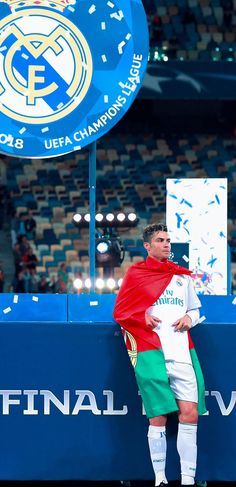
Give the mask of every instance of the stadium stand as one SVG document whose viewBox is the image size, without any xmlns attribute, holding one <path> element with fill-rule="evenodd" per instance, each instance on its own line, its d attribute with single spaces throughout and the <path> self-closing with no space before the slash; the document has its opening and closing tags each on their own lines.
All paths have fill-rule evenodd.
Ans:
<svg viewBox="0 0 236 487">
<path fill-rule="evenodd" d="M 169 59 L 186 60 L 198 60 L 213 61 L 226 60 L 231 61 L 235 60 L 235 40 L 236 30 L 235 1 L 231 0 L 156 0 L 144 2 L 149 22 L 150 46 L 151 44 L 150 58 L 157 61 L 167 55 Z"/>
<path fill-rule="evenodd" d="M 119 234 L 122 238 L 125 250 L 125 257 L 121 270 L 118 266 L 114 270 L 114 276 L 119 279 L 131 263 L 144 257 L 141 238 L 141 228 L 149 222 L 165 219 L 165 194 L 166 178 L 186 178 L 227 177 L 229 186 L 229 200 L 228 227 L 232 261 L 232 290 L 236 291 L 236 211 L 236 140 L 234 136 L 223 137 L 211 134 L 185 135 L 168 135 L 156 138 L 153 134 L 145 134 L 114 134 L 97 143 L 97 209 L 102 212 L 134 211 L 138 215 L 139 223 L 136 227 L 119 229 Z M 57 278 L 60 267 L 65 263 L 68 276 L 65 283 L 70 285 L 78 274 L 87 278 L 89 261 L 88 250 L 88 228 L 78 229 L 73 222 L 73 213 L 89 211 L 87 150 L 60 158 L 29 161 L 9 158 L 7 165 L 7 175 L 11 212 L 17 215 L 16 221 L 25 222 L 30 209 L 36 224 L 35 237 L 29 232 L 25 241 L 20 240 L 20 257 L 23 261 L 20 270 L 20 276 L 24 282 L 30 278 L 30 268 L 28 262 L 32 263 L 28 251 L 30 246 L 35 260 L 31 267 L 36 270 L 37 275 L 45 277 L 49 283 Z"/>
<path fill-rule="evenodd" d="M 234 130 L 234 104 L 223 116 L 226 121 L 224 128 L 215 126 L 213 113 L 210 123 L 201 119 L 196 131 L 196 117 L 191 105 L 188 113 L 180 116 L 186 119 L 184 128 L 177 118 L 178 131 L 171 123 L 176 106 L 163 102 L 161 106 L 154 93 L 151 102 L 153 113 L 145 100 L 141 100 L 142 106 L 135 101 L 136 110 L 131 115 L 127 114 L 123 122 L 116 129 L 97 142 L 97 186 L 96 190 L 97 210 L 103 212 L 133 211 L 137 213 L 140 223 L 135 227 L 118 229 L 125 249 L 125 256 L 121 267 L 116 267 L 111 271 L 117 279 L 121 278 L 131 263 L 144 258 L 140 229 L 147 223 L 165 219 L 166 204 L 165 200 L 166 178 L 204 178 L 227 177 L 229 190 L 228 221 L 228 238 L 231 254 L 232 293 L 236 293 L 236 140 Z M 8 247 L 4 245 L 5 262 L 0 265 L 10 276 L 3 287 L 5 292 L 9 290 L 19 291 L 43 289 L 47 292 L 76 292 L 72 285 L 76 277 L 87 277 L 89 268 L 88 245 L 89 236 L 88 227 L 79 229 L 73 222 L 73 213 L 89 211 L 88 168 L 88 150 L 83 150 L 53 159 L 23 159 L 0 156 L 1 181 L 0 231 L 12 236 Z M 236 0 L 144 0 L 144 5 L 147 15 L 150 38 L 150 61 L 162 64 L 171 64 L 171 60 L 195 62 L 236 61 L 236 17 L 235 12 Z M 31 230 L 24 231 L 25 221 L 32 216 L 36 226 Z M 204 114 L 212 110 L 212 105 L 204 101 Z M 155 111 L 160 113 L 157 129 L 153 129 L 158 121 L 153 116 Z M 183 100 L 178 100 L 182 111 Z M 97 268 L 98 277 L 103 273 Z M 27 235 L 22 239 L 17 237 L 23 234 Z M 220 100 L 223 110 L 226 105 Z"/>
</svg>

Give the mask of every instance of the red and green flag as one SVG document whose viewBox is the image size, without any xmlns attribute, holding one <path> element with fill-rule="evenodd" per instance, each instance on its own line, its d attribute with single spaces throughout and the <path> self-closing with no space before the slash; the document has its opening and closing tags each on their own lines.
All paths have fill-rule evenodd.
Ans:
<svg viewBox="0 0 236 487">
<path fill-rule="evenodd" d="M 156 332 L 147 327 L 145 319 L 145 311 L 149 307 L 159 298 L 166 288 L 174 275 L 191 275 L 191 271 L 168 260 L 160 262 L 148 256 L 146 260 L 135 264 L 127 271 L 116 299 L 114 311 L 114 318 L 120 325 L 124 331 L 126 345 L 134 368 L 137 382 L 142 398 L 147 416 L 152 417 L 172 412 L 178 410 L 178 406 L 169 385 L 164 355 L 159 337 Z M 188 332 L 189 345 L 190 353 L 198 384 L 198 406 L 199 414 L 206 412 L 205 403 L 205 392 L 204 381 L 201 369 L 191 336 Z"/>
</svg>

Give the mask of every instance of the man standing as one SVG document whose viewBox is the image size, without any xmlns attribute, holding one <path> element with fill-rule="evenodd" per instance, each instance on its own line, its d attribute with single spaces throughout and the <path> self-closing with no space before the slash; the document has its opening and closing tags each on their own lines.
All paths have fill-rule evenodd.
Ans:
<svg viewBox="0 0 236 487">
<path fill-rule="evenodd" d="M 155 486 L 163 486 L 168 484 L 165 473 L 166 453 L 166 429 L 167 415 L 176 411 L 178 415 L 177 449 L 180 457 L 181 475 L 181 485 L 195 485 L 195 477 L 197 457 L 197 431 L 198 415 L 206 412 L 205 406 L 204 381 L 199 362 L 188 330 L 199 322 L 199 308 L 201 304 L 194 289 L 190 271 L 168 260 L 171 247 L 170 240 L 166 225 L 162 224 L 151 224 L 145 228 L 143 234 L 144 246 L 148 253 L 146 261 L 135 264 L 128 269 L 116 300 L 114 312 L 114 317 L 124 330 L 126 345 L 133 365 L 138 386 L 149 422 L 148 439 L 151 459 L 155 475 Z"/>
</svg>

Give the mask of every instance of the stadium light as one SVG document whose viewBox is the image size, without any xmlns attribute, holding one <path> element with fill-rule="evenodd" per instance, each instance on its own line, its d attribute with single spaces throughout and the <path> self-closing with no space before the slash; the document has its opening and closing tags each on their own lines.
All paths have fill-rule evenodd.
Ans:
<svg viewBox="0 0 236 487">
<path fill-rule="evenodd" d="M 102 222 L 104 217 L 103 216 L 101 213 L 97 213 L 95 217 L 96 221 L 98 222 Z"/>
<path fill-rule="evenodd" d="M 90 222 L 90 213 L 86 213 L 84 216 L 84 220 L 88 223 Z"/>
<path fill-rule="evenodd" d="M 91 279 L 90 278 L 86 278 L 84 282 L 84 284 L 85 288 L 90 289 L 91 287 Z"/>
<path fill-rule="evenodd" d="M 104 279 L 100 277 L 97 277 L 95 281 L 96 292 L 100 294 L 116 292 L 118 291 L 122 283 L 123 279 L 121 278 L 117 280 L 112 277 L 111 277 Z M 74 292 L 79 294 L 79 293 L 83 292 L 84 293 L 88 293 L 91 285 L 91 283 L 90 279 L 87 275 L 87 277 L 83 279 L 75 279 L 73 283 L 73 286 L 75 290 Z"/>
<path fill-rule="evenodd" d="M 118 213 L 117 215 L 117 219 L 119 222 L 123 222 L 124 221 L 126 217 L 124 213 Z"/>
<path fill-rule="evenodd" d="M 104 288 L 105 286 L 105 281 L 101 278 L 97 278 L 96 281 L 95 285 L 97 289 L 101 289 L 100 290 Z"/>
<path fill-rule="evenodd" d="M 106 241 L 108 240 L 102 239 L 100 240 L 102 241 L 98 241 L 96 249 L 98 253 L 98 254 L 103 255 L 108 253 L 109 249 L 110 242 Z"/>
<path fill-rule="evenodd" d="M 81 290 L 83 286 L 83 282 L 80 278 L 76 278 L 73 283 L 74 288 L 78 290 Z"/>
<path fill-rule="evenodd" d="M 120 266 L 124 259 L 125 251 L 122 243 L 119 237 L 111 234 L 107 235 L 103 235 L 99 236 L 96 240 L 96 261 L 97 267 L 103 267 L 103 268 L 111 271 L 114 266 Z"/>
<path fill-rule="evenodd" d="M 109 278 L 108 280 L 107 278 L 107 288 L 111 290 L 114 290 L 116 286 L 116 282 L 113 278 Z"/>
<path fill-rule="evenodd" d="M 82 219 L 82 215 L 78 213 L 77 213 L 73 215 L 73 219 L 76 224 L 79 224 L 80 223 Z"/>
<path fill-rule="evenodd" d="M 97 227 L 133 227 L 137 225 L 139 220 L 136 213 L 132 212 L 126 213 L 122 212 L 102 214 L 103 213 L 99 212 L 95 215 L 95 222 Z M 75 213 L 73 216 L 73 223 L 78 227 L 88 227 L 90 220 L 90 213 L 80 214 L 82 213 Z"/>
<path fill-rule="evenodd" d="M 111 292 L 118 291 L 121 285 L 123 280 L 122 278 L 118 279 L 118 280 L 112 277 L 111 277 L 104 279 L 100 277 L 97 277 L 95 281 L 95 286 L 97 290 L 100 294 L 105 293 L 107 293 L 107 291 Z M 87 277 L 83 279 L 76 278 L 73 282 L 73 286 L 76 291 L 86 293 L 88 292 L 91 286 L 91 283 L 90 278 Z"/>
</svg>

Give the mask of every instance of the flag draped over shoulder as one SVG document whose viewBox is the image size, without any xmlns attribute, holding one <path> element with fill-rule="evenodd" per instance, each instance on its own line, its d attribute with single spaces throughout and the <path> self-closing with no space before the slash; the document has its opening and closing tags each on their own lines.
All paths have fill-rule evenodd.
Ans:
<svg viewBox="0 0 236 487">
<path fill-rule="evenodd" d="M 114 310 L 114 318 L 121 326 L 126 333 L 126 344 L 131 361 L 133 365 L 137 382 L 142 398 L 146 413 L 149 418 L 173 412 L 178 410 L 178 406 L 169 384 L 164 355 L 159 337 L 151 328 L 147 327 L 145 319 L 145 313 L 148 307 L 152 306 L 161 295 L 167 287 L 174 275 L 191 275 L 191 271 L 168 260 L 160 262 L 148 256 L 146 261 L 135 264 L 128 270 L 116 299 Z M 205 398 L 205 390 L 204 379 L 195 349 L 189 332 L 188 331 L 189 346 L 192 363 L 196 376 L 198 388 L 198 411 L 200 415 L 206 413 Z"/>
<path fill-rule="evenodd" d="M 161 349 L 161 344 L 158 335 L 147 326 L 145 320 L 145 315 L 146 309 L 152 305 L 162 294 L 175 274 L 179 275 L 184 274 L 191 275 L 191 271 L 172 262 L 167 260 L 162 263 L 148 256 L 146 260 L 133 265 L 127 272 L 124 279 L 115 303 L 114 314 L 115 320 L 121 325 L 123 329 L 130 333 L 135 339 L 137 344 L 137 351 L 142 351 L 156 349 Z M 189 337 L 190 349 L 193 346 L 190 335 Z"/>
</svg>

